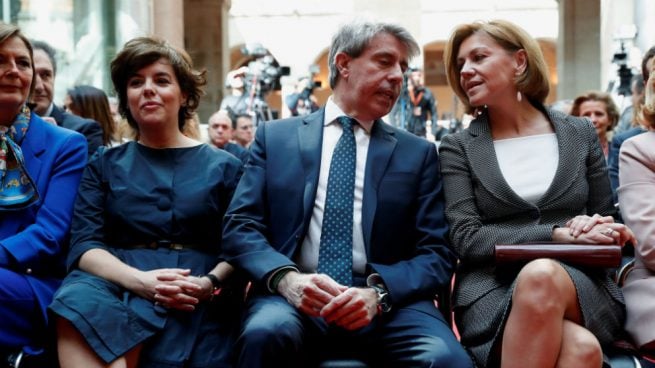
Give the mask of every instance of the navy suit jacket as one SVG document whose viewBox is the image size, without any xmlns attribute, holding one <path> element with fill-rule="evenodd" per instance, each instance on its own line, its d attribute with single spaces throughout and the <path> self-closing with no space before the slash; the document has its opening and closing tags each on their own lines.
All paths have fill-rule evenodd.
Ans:
<svg viewBox="0 0 655 368">
<path fill-rule="evenodd" d="M 33 113 L 29 129 L 21 145 L 27 171 L 35 182 L 40 198 L 35 204 L 23 210 L 0 213 L 0 246 L 4 247 L 13 258 L 11 269 L 24 275 L 38 298 L 37 303 L 46 319 L 46 308 L 51 302 L 53 293 L 59 285 L 65 272 L 64 261 L 74 202 L 83 170 L 87 162 L 87 151 L 84 139 L 80 134 L 50 125 Z"/>
<path fill-rule="evenodd" d="M 103 133 L 102 128 L 99 123 L 91 119 L 86 119 L 67 112 L 63 110 L 56 105 L 53 105 L 53 109 L 50 116 L 56 121 L 59 126 L 76 131 L 84 135 L 86 138 L 88 146 L 88 157 L 90 157 L 96 152 L 98 147 L 103 145 Z"/>
<path fill-rule="evenodd" d="M 391 301 L 396 306 L 418 301 L 432 300 L 440 288 L 449 285 L 455 262 L 455 255 L 447 240 L 448 227 L 444 215 L 444 203 L 438 158 L 434 144 L 377 120 L 373 124 L 365 171 L 362 217 L 362 223 L 367 260 L 367 273 L 379 273 L 387 286 Z M 258 127 L 255 140 L 250 148 L 250 158 L 226 215 L 223 251 L 228 262 L 247 271 L 255 281 L 264 284 L 272 271 L 284 266 L 295 266 L 294 260 L 306 235 L 314 204 L 321 160 L 324 108 L 310 115 L 265 123 Z"/>
<path fill-rule="evenodd" d="M 223 149 L 241 160 L 244 165 L 247 161 L 249 156 L 249 150 L 239 145 L 234 143 L 228 142 L 224 147 Z"/>
<path fill-rule="evenodd" d="M 646 130 L 640 127 L 634 127 L 616 135 L 613 137 L 609 148 L 608 161 L 609 176 L 612 189 L 614 203 L 618 203 L 617 190 L 619 186 L 619 153 L 623 142 L 630 138 L 646 131 Z"/>
</svg>

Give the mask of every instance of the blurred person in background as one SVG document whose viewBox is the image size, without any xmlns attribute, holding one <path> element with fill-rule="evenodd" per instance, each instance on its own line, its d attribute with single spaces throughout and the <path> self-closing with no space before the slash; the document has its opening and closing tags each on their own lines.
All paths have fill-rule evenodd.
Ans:
<svg viewBox="0 0 655 368">
<path fill-rule="evenodd" d="M 301 77 L 298 81 L 295 87 L 295 91 L 285 98 L 285 102 L 290 111 L 292 116 L 304 116 L 316 111 L 319 108 L 317 99 L 312 93 L 315 86 L 314 81 L 307 77 Z"/>
<path fill-rule="evenodd" d="M 110 96 L 108 97 L 111 114 L 118 132 L 117 135 L 121 137 L 124 141 L 136 139 L 136 132 L 130 125 L 125 118 L 122 117 L 118 109 L 118 99 L 114 96 Z"/>
<path fill-rule="evenodd" d="M 640 134 L 651 128 L 650 125 L 644 118 L 642 109 L 644 104 L 645 94 L 645 86 L 650 76 L 652 67 L 655 62 L 655 45 L 645 53 L 641 64 L 642 74 L 635 77 L 633 81 L 633 105 L 634 103 L 632 127 L 628 130 L 615 135 L 612 139 L 608 161 L 610 178 L 615 197 L 615 203 L 617 202 L 616 193 L 619 183 L 619 157 L 620 148 L 627 139 Z M 635 96 L 641 97 L 636 100 Z"/>
<path fill-rule="evenodd" d="M 234 130 L 234 124 L 230 118 L 228 112 L 224 110 L 219 110 L 210 117 L 208 123 L 208 135 L 211 144 L 217 148 L 225 150 L 241 160 L 245 164 L 248 158 L 248 150 L 242 147 L 241 145 L 231 142 Z"/>
<path fill-rule="evenodd" d="M 241 114 L 236 117 L 236 124 L 234 129 L 233 138 L 235 142 L 245 148 L 248 148 L 254 140 L 254 131 L 255 131 L 253 119 L 252 115 L 246 114 Z"/>
<path fill-rule="evenodd" d="M 235 119 L 236 116 L 246 113 L 249 107 L 249 97 L 245 92 L 245 75 L 248 71 L 248 67 L 245 66 L 238 69 L 228 72 L 226 76 L 226 82 L 231 94 L 224 97 L 220 105 L 219 110 L 227 110 L 231 119 Z"/>
<path fill-rule="evenodd" d="M 424 86 L 424 78 L 422 70 L 418 69 L 414 69 L 410 71 L 408 82 L 409 110 L 407 129 L 409 132 L 421 137 L 426 138 L 427 131 L 426 124 L 428 117 L 431 121 L 432 133 L 436 137 L 440 137 L 439 130 L 444 128 L 438 126 L 438 119 L 435 99 L 431 91 Z"/>
<path fill-rule="evenodd" d="M 28 107 L 28 100 L 36 82 L 32 45 L 16 26 L 0 22 L 0 366 L 20 364 L 44 367 L 54 366 L 51 362 L 36 361 L 47 345 L 52 345 L 47 308 L 65 273 L 64 262 L 74 202 L 83 169 L 87 161 L 87 145 L 83 136 L 71 130 L 60 128 L 43 120 Z"/>
<path fill-rule="evenodd" d="M 625 132 L 638 124 L 637 117 L 639 114 L 638 108 L 643 104 L 644 94 L 644 79 L 642 74 L 639 73 L 632 76 L 630 87 L 631 92 L 630 97 L 630 105 L 625 108 L 621 114 L 617 125 L 614 129 L 614 134 Z"/>
<path fill-rule="evenodd" d="M 31 102 L 35 105 L 34 110 L 38 115 L 47 119 L 52 118 L 58 126 L 77 131 L 85 136 L 87 140 L 89 157 L 96 151 L 99 146 L 103 145 L 103 130 L 99 123 L 93 120 L 83 118 L 67 112 L 53 102 L 55 81 L 57 71 L 56 56 L 55 50 L 48 43 L 41 41 L 32 41 L 34 52 L 34 60 L 36 71 L 34 92 L 32 93 Z"/>
<path fill-rule="evenodd" d="M 120 135 L 120 131 L 117 126 L 111 112 L 108 98 L 104 91 L 98 88 L 88 85 L 79 85 L 67 90 L 67 93 L 64 99 L 64 106 L 66 110 L 75 115 L 97 121 L 101 126 L 103 133 L 103 145 L 109 147 L 123 143 L 123 139 Z"/>
<path fill-rule="evenodd" d="M 596 130 L 603 153 L 606 160 L 608 159 L 609 151 L 609 143 L 612 137 L 611 131 L 617 123 L 619 118 L 619 111 L 611 96 L 607 93 L 598 91 L 590 91 L 575 98 L 571 110 L 571 115 L 576 116 L 589 118 L 592 122 Z"/>
</svg>

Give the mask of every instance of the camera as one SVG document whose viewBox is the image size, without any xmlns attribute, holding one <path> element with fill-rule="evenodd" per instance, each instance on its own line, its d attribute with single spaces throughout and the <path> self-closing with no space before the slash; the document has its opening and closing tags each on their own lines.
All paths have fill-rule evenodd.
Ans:
<svg viewBox="0 0 655 368">
<path fill-rule="evenodd" d="M 255 95 L 261 96 L 272 90 L 280 90 L 280 78 L 290 74 L 290 68 L 285 66 L 280 66 L 277 62 L 261 44 L 255 43 L 253 44 L 248 44 L 241 49 L 242 55 L 254 57 L 248 64 L 248 70 L 244 77 L 244 81 L 247 91 L 252 91 L 252 88 L 255 88 Z"/>
<path fill-rule="evenodd" d="M 616 88 L 616 93 L 619 95 L 627 96 L 631 95 L 631 90 L 630 86 L 633 74 L 631 69 L 628 64 L 628 53 L 626 47 L 626 43 L 634 39 L 637 33 L 637 27 L 633 24 L 620 26 L 613 39 L 619 43 L 619 49 L 613 54 L 612 61 L 617 67 L 617 73 L 619 84 Z"/>
<path fill-rule="evenodd" d="M 627 96 L 631 95 L 630 85 L 632 78 L 632 70 L 628 66 L 628 56 L 623 41 L 620 45 L 620 50 L 613 55 L 612 62 L 618 66 L 617 72 L 619 79 L 619 85 L 617 89 L 617 94 Z"/>
</svg>

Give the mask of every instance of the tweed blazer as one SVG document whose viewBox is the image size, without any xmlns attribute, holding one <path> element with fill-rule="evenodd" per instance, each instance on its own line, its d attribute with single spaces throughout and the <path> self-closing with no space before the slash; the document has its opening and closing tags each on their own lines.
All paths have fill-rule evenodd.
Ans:
<svg viewBox="0 0 655 368">
<path fill-rule="evenodd" d="M 558 226 L 564 226 L 567 220 L 579 214 L 615 215 L 604 156 L 598 139 L 591 122 L 552 110 L 539 107 L 553 125 L 558 143 L 559 159 L 555 177 L 544 195 L 534 204 L 525 201 L 512 190 L 502 175 L 496 156 L 486 111 L 478 116 L 466 130 L 444 137 L 440 146 L 441 172 L 443 177 L 446 206 L 446 215 L 451 227 L 450 238 L 460 260 L 454 297 L 455 306 L 467 306 L 479 299 L 491 290 L 499 287 L 508 286 L 515 278 L 517 270 L 508 274 L 503 270 L 496 270 L 494 262 L 494 245 L 500 243 L 511 244 L 552 240 L 552 229 Z M 601 277 L 601 282 L 616 301 L 623 302 L 622 295 L 606 272 Z"/>
</svg>

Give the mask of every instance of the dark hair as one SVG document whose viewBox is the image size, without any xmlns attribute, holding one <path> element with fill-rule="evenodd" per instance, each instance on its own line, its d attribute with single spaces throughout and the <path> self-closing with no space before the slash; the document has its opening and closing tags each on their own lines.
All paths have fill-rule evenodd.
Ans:
<svg viewBox="0 0 655 368">
<path fill-rule="evenodd" d="M 104 91 L 95 87 L 88 85 L 79 85 L 66 90 L 71 100 L 72 106 L 76 111 L 79 116 L 95 120 L 101 125 L 103 132 L 103 145 L 109 145 L 115 133 L 114 123 L 109 106 L 108 98 Z"/>
<path fill-rule="evenodd" d="M 466 113 L 471 113 L 477 107 L 470 105 L 468 98 L 463 88 L 460 84 L 460 71 L 457 61 L 459 50 L 463 42 L 474 34 L 480 32 L 488 35 L 505 50 L 512 53 L 522 49 L 526 52 L 527 65 L 525 71 L 515 78 L 515 85 L 518 91 L 527 97 L 530 101 L 543 104 L 550 90 L 547 65 L 537 41 L 528 34 L 525 30 L 510 22 L 502 20 L 494 20 L 486 22 L 482 21 L 460 25 L 455 28 L 444 50 L 444 60 L 448 82 L 453 90 L 465 106 Z"/>
<path fill-rule="evenodd" d="M 597 91 L 589 91 L 577 97 L 574 101 L 571 110 L 571 115 L 576 116 L 580 116 L 580 108 L 583 103 L 589 101 L 597 101 L 605 103 L 607 114 L 610 120 L 610 123 L 607 129 L 608 131 L 613 129 L 619 119 L 619 112 L 618 108 L 609 94 L 603 92 Z"/>
<path fill-rule="evenodd" d="M 233 119 L 233 129 L 237 130 L 238 120 L 241 118 L 245 118 L 249 120 L 254 123 L 253 118 L 251 115 L 247 114 L 240 114 L 236 115 L 235 119 Z"/>
<path fill-rule="evenodd" d="M 163 58 L 169 62 L 174 72 L 182 92 L 187 97 L 185 105 L 180 108 L 178 115 L 178 125 L 181 132 L 183 130 L 186 120 L 192 118 L 195 110 L 198 106 L 203 93 L 202 86 L 206 84 L 205 71 L 198 71 L 193 69 L 192 60 L 185 51 L 176 48 L 166 41 L 158 38 L 150 37 L 139 37 L 128 41 L 112 61 L 110 65 L 112 81 L 119 100 L 119 111 L 133 128 L 138 130 L 137 124 L 130 112 L 127 99 L 127 84 L 129 79 L 141 69 Z"/>
<path fill-rule="evenodd" d="M 36 73 L 34 63 L 33 53 L 33 49 L 32 45 L 29 40 L 26 36 L 22 34 L 20 28 L 12 24 L 5 23 L 0 21 L 0 44 L 2 44 L 8 40 L 14 37 L 18 37 L 22 41 L 23 41 L 28 51 L 29 56 L 33 74 L 29 92 L 28 97 L 28 101 L 34 89 L 36 81 L 35 77 Z"/>
<path fill-rule="evenodd" d="M 648 81 L 650 72 L 647 67 L 647 65 L 648 61 L 654 57 L 655 57 L 655 46 L 653 46 L 647 51 L 642 59 L 642 66 L 641 64 L 642 69 L 642 73 L 644 80 L 644 81 Z"/>
<path fill-rule="evenodd" d="M 411 58 L 419 54 L 420 48 L 415 40 L 407 30 L 399 25 L 388 23 L 377 23 L 369 22 L 355 21 L 341 27 L 337 33 L 333 36 L 329 53 L 328 63 L 329 69 L 329 83 L 331 88 L 334 89 L 338 81 L 340 75 L 336 63 L 335 56 L 339 53 L 344 53 L 353 58 L 359 57 L 364 51 L 372 39 L 379 34 L 385 33 L 393 36 L 408 49 L 408 57 Z"/>
<path fill-rule="evenodd" d="M 41 50 L 45 52 L 49 59 L 52 65 L 53 71 L 54 76 L 56 76 L 57 71 L 56 54 L 56 50 L 46 42 L 37 40 L 32 40 L 32 45 L 34 50 Z"/>
</svg>

